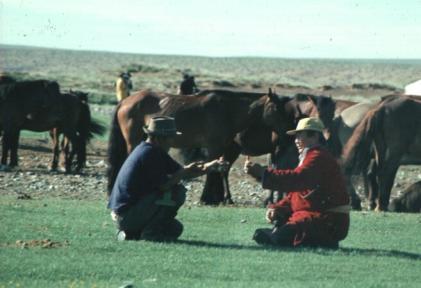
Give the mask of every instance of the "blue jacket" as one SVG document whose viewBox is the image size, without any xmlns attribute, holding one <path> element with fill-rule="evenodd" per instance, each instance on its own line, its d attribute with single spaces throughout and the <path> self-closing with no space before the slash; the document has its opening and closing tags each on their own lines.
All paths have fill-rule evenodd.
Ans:
<svg viewBox="0 0 421 288">
<path fill-rule="evenodd" d="M 128 157 L 122 166 L 119 172 L 111 194 L 109 199 L 108 208 L 114 211 L 118 214 L 141 200 L 142 196 L 152 193 L 161 193 L 158 187 L 167 182 L 169 175 L 173 174 L 183 167 L 168 155 L 168 153 L 161 148 L 150 143 L 142 142 L 132 152 Z"/>
</svg>

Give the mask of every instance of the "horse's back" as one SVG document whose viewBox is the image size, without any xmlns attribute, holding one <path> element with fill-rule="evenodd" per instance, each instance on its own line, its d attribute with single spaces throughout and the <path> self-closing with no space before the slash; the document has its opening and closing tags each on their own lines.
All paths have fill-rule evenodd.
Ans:
<svg viewBox="0 0 421 288">
<path fill-rule="evenodd" d="M 340 115 L 341 119 L 345 126 L 346 126 L 352 129 L 356 127 L 364 117 L 370 109 L 374 107 L 377 104 L 373 103 L 366 103 L 362 102 L 349 107 L 342 111 Z"/>
<path fill-rule="evenodd" d="M 336 105 L 335 112 L 335 117 L 339 117 L 342 112 L 343 111 L 348 108 L 352 106 L 357 104 L 358 102 L 351 101 L 347 100 L 337 99 L 339 100 L 335 100 Z"/>
</svg>

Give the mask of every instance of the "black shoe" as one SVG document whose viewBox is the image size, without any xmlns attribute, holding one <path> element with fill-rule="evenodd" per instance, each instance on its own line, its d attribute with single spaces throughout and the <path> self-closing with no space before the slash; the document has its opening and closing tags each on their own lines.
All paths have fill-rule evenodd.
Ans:
<svg viewBox="0 0 421 288">
<path fill-rule="evenodd" d="M 140 239 L 143 240 L 157 242 L 171 242 L 176 241 L 183 231 L 183 226 L 181 222 L 175 219 L 169 219 L 166 223 L 157 225 L 150 225 L 144 228 L 142 234 L 141 232 Z"/>
<path fill-rule="evenodd" d="M 272 239 L 271 236 L 272 230 L 270 229 L 257 229 L 254 234 L 252 239 L 258 243 L 258 244 L 265 245 L 273 245 Z"/>
</svg>

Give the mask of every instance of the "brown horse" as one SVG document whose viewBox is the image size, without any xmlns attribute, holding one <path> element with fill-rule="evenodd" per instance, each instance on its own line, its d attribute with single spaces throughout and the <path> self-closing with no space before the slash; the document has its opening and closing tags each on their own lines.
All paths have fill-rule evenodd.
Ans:
<svg viewBox="0 0 421 288">
<path fill-rule="evenodd" d="M 419 97 L 413 96 L 408 96 L 392 95 L 385 98 L 371 110 L 367 114 L 358 126 L 344 148 L 343 157 L 343 165 L 345 173 L 349 175 L 363 171 L 368 165 L 374 152 L 374 157 L 376 170 L 375 174 L 378 187 L 378 198 L 376 210 L 387 211 L 391 191 L 396 174 L 400 165 L 405 164 L 421 164 L 421 117 L 421 101 Z"/>
<path fill-rule="evenodd" d="M 60 147 L 64 163 L 68 163 L 72 164 L 75 153 L 77 157 L 76 170 L 78 173 L 86 165 L 86 144 L 96 135 L 103 135 L 105 132 L 105 127 L 94 119 L 91 116 L 88 100 L 88 94 L 81 91 L 74 91 L 70 90 L 70 92 L 66 93 L 66 97 L 72 97 L 77 99 L 78 109 L 74 109 L 74 113 L 76 113 L 78 117 L 77 124 L 77 131 L 79 143 L 78 145 L 79 149 L 77 151 L 74 147 L 70 147 L 71 143 L 70 139 L 64 136 L 61 142 L 61 148 L 60 145 L 60 136 L 64 131 L 63 127 L 57 126 L 50 130 L 50 134 L 53 144 L 53 159 L 51 165 L 51 170 L 55 171 L 58 167 Z M 71 169 L 65 167 L 66 171 Z"/>
<path fill-rule="evenodd" d="M 10 151 L 10 167 L 17 166 L 18 162 L 17 152 L 20 130 L 29 130 L 39 132 L 48 131 L 56 127 L 60 127 L 64 134 L 70 141 L 77 152 L 82 135 L 78 135 L 77 127 L 79 114 L 79 99 L 64 94 L 60 94 L 59 86 L 56 82 L 44 80 L 36 80 L 34 81 L 23 81 L 4 85 L 0 85 L 0 124 L 4 133 L 2 140 L 2 154 L 1 165 L 8 165 L 7 159 Z M 69 173 L 71 168 L 71 163 L 66 163 L 66 168 Z"/>
<path fill-rule="evenodd" d="M 240 151 L 238 145 L 233 140 L 236 134 L 249 127 L 254 123 L 270 118 L 265 112 L 264 105 L 270 103 L 270 97 L 258 95 L 245 95 L 240 92 L 225 90 L 213 90 L 202 92 L 195 96 L 180 96 L 155 93 L 151 91 L 141 91 L 124 100 L 116 107 L 110 136 L 108 160 L 109 160 L 108 183 L 109 193 L 112 188 L 119 169 L 127 156 L 142 139 L 142 127 L 152 115 L 163 115 L 175 117 L 177 128 L 182 133 L 181 137 L 176 138 L 172 146 L 176 148 L 186 148 L 203 147 L 207 149 L 209 159 L 214 159 L 222 156 L 231 163 L 237 158 Z M 223 182 L 221 174 L 215 172 L 207 175 L 205 186 L 201 199 L 205 204 L 215 204 L 225 201 L 231 201 L 226 174 Z M 261 100 L 255 101 L 260 96 Z"/>
</svg>

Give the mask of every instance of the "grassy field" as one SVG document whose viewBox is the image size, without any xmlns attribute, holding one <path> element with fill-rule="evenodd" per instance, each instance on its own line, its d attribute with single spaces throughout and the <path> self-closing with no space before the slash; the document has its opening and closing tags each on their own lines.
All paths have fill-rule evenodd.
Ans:
<svg viewBox="0 0 421 288">
<path fill-rule="evenodd" d="M 419 287 L 421 260 L 421 214 L 386 214 L 354 212 L 349 236 L 337 251 L 320 249 L 276 250 L 257 246 L 250 238 L 255 228 L 266 226 L 263 217 L 264 210 L 255 208 L 236 208 L 182 207 L 178 217 L 185 225 L 185 231 L 178 243 L 162 244 L 147 242 L 117 242 L 114 237 L 116 231 L 105 208 L 105 201 L 81 201 L 50 199 L 25 200 L 0 196 L 0 218 L 2 222 L 2 232 L 0 236 L 0 287 L 117 287 L 130 283 L 137 287 L 336 287 Z"/>
<path fill-rule="evenodd" d="M 219 58 L 188 56 L 176 56 L 112 53 L 108 52 L 77 51 L 15 46 L 0 45 L 0 72 L 6 72 L 21 79 L 45 78 L 58 81 L 63 89 L 79 89 L 90 93 L 90 103 L 111 103 L 115 101 L 114 83 L 117 76 L 121 71 L 131 70 L 135 90 L 150 88 L 175 94 L 183 71 L 189 71 L 195 75 L 198 86 L 202 88 L 214 87 L 224 81 L 233 86 L 241 89 L 248 88 L 266 91 L 268 87 L 287 85 L 315 88 L 325 85 L 338 86 L 349 86 L 355 83 L 375 83 L 392 86 L 401 89 L 408 83 L 421 78 L 421 60 L 355 60 L 309 59 L 255 58 L 250 57 L 242 58 Z"/>
</svg>

